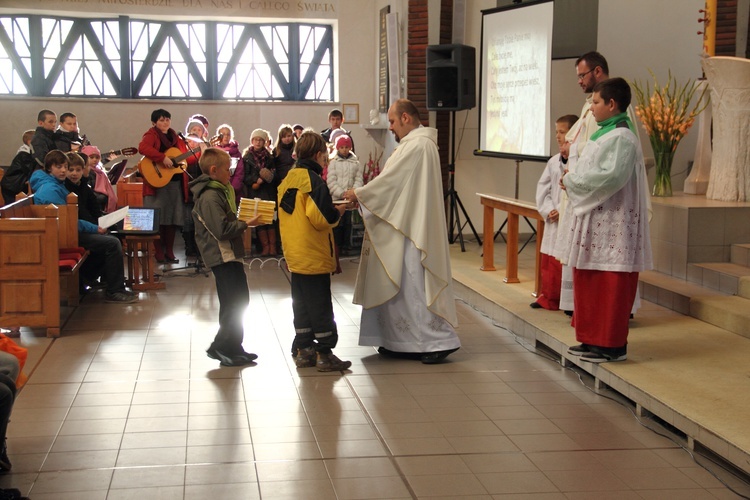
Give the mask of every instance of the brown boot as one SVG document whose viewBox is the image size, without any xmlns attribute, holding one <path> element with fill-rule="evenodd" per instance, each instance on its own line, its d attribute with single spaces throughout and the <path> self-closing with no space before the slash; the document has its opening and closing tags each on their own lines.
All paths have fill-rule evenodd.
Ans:
<svg viewBox="0 0 750 500">
<path fill-rule="evenodd" d="M 277 244 L 276 231 L 275 227 L 271 226 L 267 231 L 269 246 L 269 256 L 276 256 L 278 253 L 277 248 Z"/>
<path fill-rule="evenodd" d="M 332 353 L 317 353 L 317 368 L 319 372 L 341 371 L 346 370 L 352 366 L 351 361 L 343 361 L 341 360 L 331 352 Z"/>
<path fill-rule="evenodd" d="M 264 229 L 260 230 L 260 228 L 257 232 L 258 237 L 261 244 L 262 248 L 261 256 L 269 256 L 270 254 L 269 238 L 269 234 L 268 230 Z"/>
<path fill-rule="evenodd" d="M 312 347 L 307 347 L 309 348 L 298 349 L 295 358 L 295 363 L 297 368 L 304 368 L 316 366 L 317 356 L 315 349 Z"/>
</svg>

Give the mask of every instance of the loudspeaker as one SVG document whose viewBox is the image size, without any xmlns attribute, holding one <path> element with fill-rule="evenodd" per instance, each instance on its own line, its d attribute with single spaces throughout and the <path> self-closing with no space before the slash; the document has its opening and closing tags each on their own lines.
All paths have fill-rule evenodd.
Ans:
<svg viewBox="0 0 750 500">
<path fill-rule="evenodd" d="M 427 60 L 427 109 L 431 111 L 442 110 L 454 111 L 473 108 L 476 104 L 475 57 L 475 48 L 460 44 L 429 45 L 426 52 Z"/>
</svg>

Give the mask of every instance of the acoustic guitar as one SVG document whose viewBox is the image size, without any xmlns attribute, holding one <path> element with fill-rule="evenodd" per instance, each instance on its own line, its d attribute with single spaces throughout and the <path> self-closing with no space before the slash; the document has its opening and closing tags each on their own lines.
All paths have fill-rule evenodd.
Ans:
<svg viewBox="0 0 750 500">
<path fill-rule="evenodd" d="M 187 165 L 186 159 L 201 150 L 200 145 L 184 153 L 175 147 L 170 148 L 165 152 L 165 156 L 171 159 L 173 163 L 173 167 L 167 167 L 160 163 L 156 163 L 144 156 L 138 163 L 138 168 L 145 181 L 154 188 L 160 188 L 166 186 L 171 180 L 173 176 L 184 172 Z"/>
<path fill-rule="evenodd" d="M 113 154 L 116 156 L 124 155 L 125 156 L 132 156 L 138 154 L 138 149 L 135 147 L 128 147 L 118 150 L 112 150 L 102 154 L 103 157 L 108 156 Z"/>
</svg>

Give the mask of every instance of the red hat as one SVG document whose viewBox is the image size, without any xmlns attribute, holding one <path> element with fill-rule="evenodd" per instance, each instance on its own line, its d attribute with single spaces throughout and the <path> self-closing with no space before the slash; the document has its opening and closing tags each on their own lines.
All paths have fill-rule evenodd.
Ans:
<svg viewBox="0 0 750 500">
<path fill-rule="evenodd" d="M 343 147 L 347 147 L 351 148 L 352 146 L 352 142 L 351 138 L 347 135 L 342 135 L 336 139 L 336 149 L 342 148 Z"/>
</svg>

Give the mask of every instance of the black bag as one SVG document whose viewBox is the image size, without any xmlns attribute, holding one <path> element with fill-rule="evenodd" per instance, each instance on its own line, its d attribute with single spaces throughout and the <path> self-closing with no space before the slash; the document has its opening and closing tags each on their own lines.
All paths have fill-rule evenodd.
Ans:
<svg viewBox="0 0 750 500">
<path fill-rule="evenodd" d="M 3 190 L 14 194 L 18 194 L 26 188 L 26 184 L 29 180 L 35 168 L 36 164 L 31 154 L 20 150 L 14 158 L 10 166 L 6 171 L 0 183 Z"/>
</svg>

